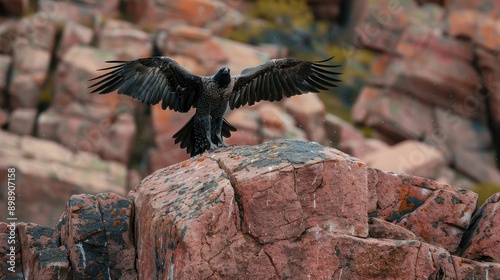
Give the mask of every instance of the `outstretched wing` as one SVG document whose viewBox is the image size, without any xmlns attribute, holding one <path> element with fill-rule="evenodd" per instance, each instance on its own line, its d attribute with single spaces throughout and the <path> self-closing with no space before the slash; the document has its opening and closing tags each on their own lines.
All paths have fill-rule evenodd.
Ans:
<svg viewBox="0 0 500 280">
<path fill-rule="evenodd" d="M 152 57 L 148 58 L 143 58 L 132 61 L 106 61 L 109 63 L 117 63 L 117 65 L 98 70 L 109 70 L 111 71 L 92 79 L 89 81 L 99 80 L 88 88 L 94 88 L 92 93 L 106 94 L 118 90 L 118 94 L 124 94 L 132 97 L 146 104 L 156 104 L 162 101 L 162 109 L 169 108 L 181 112 L 185 112 L 189 111 L 191 107 L 196 107 L 196 103 L 199 95 L 202 89 L 202 79 L 200 76 L 193 74 L 181 66 L 173 59 L 166 57 Z"/>
<path fill-rule="evenodd" d="M 331 68 L 341 66 L 325 64 L 334 57 L 325 60 L 316 62 L 310 62 L 302 60 L 288 58 L 271 60 L 261 65 L 243 70 L 241 74 L 235 77 L 235 83 L 232 94 L 229 100 L 229 105 L 231 109 L 237 108 L 247 104 L 252 105 L 261 100 L 274 101 L 278 101 L 286 97 L 311 92 L 316 92 L 337 86 L 331 82 L 341 82 L 333 76 L 341 74 L 337 72 L 333 72 Z"/>
</svg>

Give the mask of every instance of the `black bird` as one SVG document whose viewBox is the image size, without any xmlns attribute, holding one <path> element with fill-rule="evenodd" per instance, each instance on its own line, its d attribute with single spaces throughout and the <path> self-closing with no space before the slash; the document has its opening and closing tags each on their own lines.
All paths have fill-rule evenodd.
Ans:
<svg viewBox="0 0 500 280">
<path fill-rule="evenodd" d="M 192 107 L 197 109 L 195 115 L 173 136 L 176 144 L 180 142 L 181 148 L 187 148 L 187 152 L 193 157 L 206 151 L 226 146 L 222 137 L 228 138 L 237 129 L 224 119 L 224 114 L 228 106 L 232 109 L 245 105 L 252 105 L 261 100 L 276 101 L 296 95 L 328 89 L 336 86 L 333 82 L 341 82 L 333 76 L 341 73 L 333 72 L 331 68 L 341 66 L 326 64 L 331 58 L 322 61 L 312 62 L 292 58 L 274 59 L 261 65 L 243 70 L 241 74 L 231 77 L 229 68 L 225 67 L 220 69 L 215 75 L 208 77 L 195 75 L 184 68 L 171 58 L 158 56 L 130 61 L 106 61 L 110 63 L 117 63 L 117 65 L 97 70 L 112 70 L 89 81 L 99 80 L 89 87 L 95 92 L 105 94 L 118 90 L 118 93 L 130 96 L 146 104 L 155 104 L 162 102 L 162 109 L 170 108 L 178 112 L 188 112 Z"/>
</svg>

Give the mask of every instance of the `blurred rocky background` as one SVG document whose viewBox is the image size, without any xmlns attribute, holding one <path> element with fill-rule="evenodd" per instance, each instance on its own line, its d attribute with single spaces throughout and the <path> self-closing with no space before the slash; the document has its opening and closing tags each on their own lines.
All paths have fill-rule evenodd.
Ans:
<svg viewBox="0 0 500 280">
<path fill-rule="evenodd" d="M 173 142 L 172 136 L 192 115 L 160 110 L 160 106 L 148 107 L 127 97 L 115 95 L 89 95 L 88 80 L 97 75 L 96 69 L 106 67 L 104 61 L 118 59 L 130 60 L 155 55 L 171 56 L 195 74 L 211 75 L 224 65 L 232 68 L 234 74 L 273 58 L 289 56 L 319 61 L 335 54 L 335 62 L 343 64 L 342 85 L 333 92 L 299 96 L 277 103 L 265 102 L 228 113 L 228 120 L 239 129 L 227 142 L 239 145 L 252 145 L 273 139 L 302 139 L 332 146 L 361 159 L 370 166 L 389 172 L 407 173 L 479 192 L 481 202 L 500 189 L 498 158 L 500 151 L 500 60 L 500 5 L 494 0 L 469 1 L 461 0 L 428 1 L 406 0 L 308 0 L 206 0 L 160 1 L 118 0 L 96 1 L 0 0 L 0 219 L 6 219 L 7 166 L 17 169 L 17 215 L 20 220 L 54 226 L 72 194 L 112 192 L 125 196 L 142 178 L 156 170 L 187 159 L 188 155 Z"/>
</svg>

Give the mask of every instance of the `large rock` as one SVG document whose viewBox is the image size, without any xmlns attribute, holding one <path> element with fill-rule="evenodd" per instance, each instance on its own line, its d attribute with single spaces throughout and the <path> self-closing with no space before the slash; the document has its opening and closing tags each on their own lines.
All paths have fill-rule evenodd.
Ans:
<svg viewBox="0 0 500 280">
<path fill-rule="evenodd" d="M 0 222 L 0 251 L 9 256 L 8 241 L 12 239 L 19 245 L 11 251 L 17 261 L 16 274 L 6 274 L 7 262 L 2 262 L 0 275 L 12 279 L 86 279 L 95 276 L 112 279 L 197 279 L 206 278 L 229 279 L 331 279 L 488 279 L 500 275 L 495 236 L 496 224 L 495 213 L 499 195 L 494 195 L 470 221 L 477 200 L 474 193 L 425 179 L 402 174 L 390 174 L 368 167 L 364 163 L 337 150 L 306 141 L 269 141 L 261 145 L 230 147 L 203 154 L 155 172 L 146 178 L 129 194 L 131 201 L 112 193 L 74 195 L 68 201 L 66 210 L 54 229 L 33 224 L 19 223 L 17 229 Z M 16 145 L 16 140 L 3 136 L 5 146 Z M 456 245 L 467 227 L 467 232 L 458 251 Z"/>
<path fill-rule="evenodd" d="M 131 217 L 132 219 L 132 206 L 130 201 L 115 194 L 103 193 L 96 195 L 75 195 L 70 198 L 67 210 L 64 214 L 59 225 L 61 242 L 68 248 L 70 261 L 75 279 L 84 279 L 92 275 L 101 275 L 106 279 L 138 279 L 134 264 L 136 252 L 133 242 Z"/>
<path fill-rule="evenodd" d="M 368 168 L 368 189 L 370 193 L 370 200 L 369 207 L 371 216 L 395 223 L 409 230 L 429 244 L 440 246 L 453 253 L 457 250 L 465 230 L 469 227 L 471 219 L 476 207 L 477 195 L 472 192 L 452 186 L 438 183 L 424 178 L 403 174 L 386 173 L 378 169 Z"/>
<path fill-rule="evenodd" d="M 221 277 L 236 277 L 245 275 L 263 275 L 258 272 L 273 268 L 262 248 L 262 244 L 287 242 L 285 240 L 299 238 L 309 227 L 318 226 L 328 231 L 366 237 L 368 233 L 367 217 L 365 208 L 367 199 L 366 181 L 366 166 L 356 159 L 319 145 L 295 141 L 273 141 L 254 147 L 240 147 L 233 150 L 204 155 L 156 172 L 147 178 L 130 195 L 138 210 L 137 215 L 153 218 L 137 220 L 138 239 L 143 241 L 138 245 L 139 255 L 140 277 L 149 278 L 155 276 L 160 278 L 173 273 L 174 277 L 205 277 L 215 273 Z M 159 242 L 166 245 L 156 249 L 150 246 Z M 249 271 L 237 271 L 239 266 L 248 267 Z M 359 208 L 357 215 L 347 210 Z M 208 227 L 199 221 L 212 221 Z M 170 237 L 159 241 L 158 236 Z M 156 266 L 158 262 L 166 264 L 160 267 Z M 153 202 L 153 197 L 163 197 Z M 182 193 L 182 199 L 175 197 Z M 160 212 L 168 215 L 155 214 Z"/>
<path fill-rule="evenodd" d="M 14 167 L 16 171 L 16 203 L 27 206 L 16 208 L 16 214 L 19 220 L 50 225 L 55 225 L 55 220 L 65 208 L 65 203 L 72 194 L 84 192 L 91 193 L 97 193 L 105 191 L 111 191 L 124 195 L 127 190 L 127 168 L 122 164 L 109 161 L 104 161 L 93 155 L 84 152 L 74 153 L 54 142 L 28 137 L 21 137 L 0 130 L 0 168 L 5 171 L 7 167 Z M 0 198 L 0 209 L 6 213 L 7 202 L 6 185 L 1 185 L 4 193 Z"/>
<path fill-rule="evenodd" d="M 62 61 L 58 64 L 55 95 L 51 107 L 54 113 L 58 114 L 64 119 L 57 125 L 56 132 L 57 140 L 72 150 L 92 152 L 105 158 L 119 161 L 128 164 L 135 141 L 136 133 L 136 125 L 131 117 L 138 102 L 129 97 L 116 94 L 99 95 L 90 93 L 88 88 L 89 84 L 85 81 L 97 76 L 96 69 L 102 68 L 105 60 L 117 59 L 112 53 L 87 46 L 75 45 L 67 51 Z"/>
<path fill-rule="evenodd" d="M 56 233 L 53 228 L 43 226 L 31 223 L 26 223 L 22 222 L 22 223 L 17 224 L 19 235 L 22 255 L 23 273 L 26 279 L 34 280 L 39 279 L 35 274 L 36 264 L 38 257 L 37 252 L 48 249 L 57 249 L 60 245 L 60 241 Z"/>
<path fill-rule="evenodd" d="M 101 193 L 97 195 L 75 195 L 70 198 L 66 209 L 55 228 L 51 228 L 31 223 L 20 222 L 14 227 L 4 222 L 0 223 L 0 251 L 7 256 L 11 253 L 10 245 L 14 248 L 12 252 L 15 260 L 14 273 L 6 269 L 11 265 L 3 261 L 1 265 L 3 269 L 0 273 L 1 279 L 33 279 L 37 280 L 54 279 L 86 279 L 90 277 L 101 276 L 107 279 L 137 279 L 137 272 L 135 266 L 136 253 L 132 228 L 133 210 L 131 201 L 112 193 Z"/>
</svg>

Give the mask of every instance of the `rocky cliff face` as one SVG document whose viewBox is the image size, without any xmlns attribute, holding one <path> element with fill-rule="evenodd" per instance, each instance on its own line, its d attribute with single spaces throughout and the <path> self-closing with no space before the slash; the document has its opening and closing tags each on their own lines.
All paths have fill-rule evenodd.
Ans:
<svg viewBox="0 0 500 280">
<path fill-rule="evenodd" d="M 8 274 L 7 262 L 1 262 L 0 278 L 17 279 L 84 279 L 88 278 L 119 279 L 315 279 L 331 278 L 346 279 L 495 279 L 500 277 L 500 236 L 491 233 L 500 231 L 500 222 L 497 213 L 500 208 L 500 194 L 493 195 L 478 211 L 475 193 L 419 177 L 409 175 L 388 173 L 368 167 L 365 163 L 340 151 L 311 142 L 275 140 L 256 146 L 237 146 L 202 155 L 157 171 L 147 177 L 125 198 L 110 193 L 72 196 L 60 221 L 54 229 L 34 224 L 18 223 L 15 233 L 16 274 Z M 9 254 L 8 240 L 11 230 L 7 224 L 0 223 L 1 255 Z"/>
<path fill-rule="evenodd" d="M 434 162 L 437 171 L 442 166 L 453 166 L 454 171 L 480 182 L 500 183 L 500 174 L 498 170 L 500 123 L 500 103 L 498 81 L 500 73 L 498 52 L 500 48 L 498 40 L 498 5 L 490 1 L 405 1 L 395 2 L 384 0 L 376 0 L 367 5 L 356 28 L 354 44 L 373 50 L 376 54 L 368 84 L 362 89 L 353 109 L 353 121 L 374 128 L 376 137 L 392 144 L 407 139 L 419 140 L 431 146 L 427 149 L 415 148 L 409 151 L 419 158 L 438 153 L 441 163 Z M 384 158 L 365 160 L 382 169 L 396 171 Z M 401 154 L 402 150 L 392 145 L 395 153 Z M 432 147 L 438 151 L 429 152 Z M 431 177 L 438 179 L 439 175 Z M 417 4 L 431 2 L 424 5 Z"/>
</svg>

